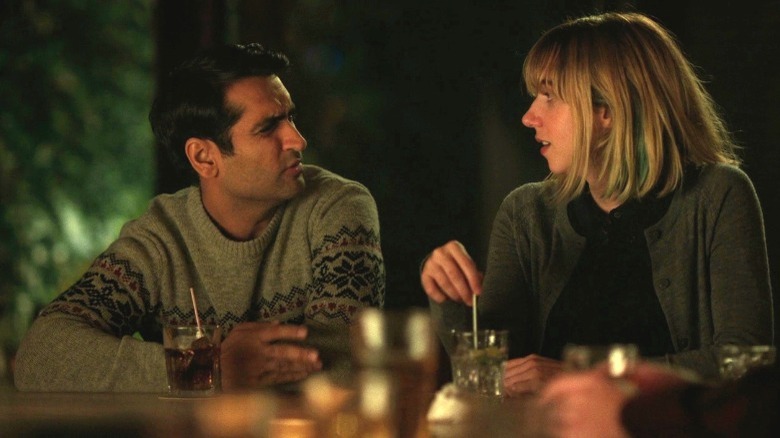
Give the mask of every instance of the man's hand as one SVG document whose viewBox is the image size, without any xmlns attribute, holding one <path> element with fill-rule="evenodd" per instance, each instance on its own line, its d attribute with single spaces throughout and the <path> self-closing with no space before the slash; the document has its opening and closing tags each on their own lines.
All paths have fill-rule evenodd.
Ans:
<svg viewBox="0 0 780 438">
<path fill-rule="evenodd" d="M 256 388 L 262 386 L 301 380 L 313 372 L 319 371 L 322 367 L 318 352 L 313 349 L 293 344 L 302 341 L 307 337 L 307 327 L 297 325 L 286 325 L 275 322 L 248 322 L 237 325 L 222 342 L 221 349 L 222 384 L 225 390 Z"/>
<path fill-rule="evenodd" d="M 481 294 L 483 274 L 477 269 L 476 265 L 461 243 L 453 240 L 434 250 L 425 262 L 421 274 L 421 283 L 426 293 L 430 298 L 439 303 L 450 300 L 471 305 L 473 296 Z"/>
<path fill-rule="evenodd" d="M 505 370 L 504 383 L 505 394 L 510 397 L 528 393 L 534 393 L 539 391 L 546 383 L 561 371 L 561 362 L 533 354 L 528 356 L 507 361 Z"/>
</svg>

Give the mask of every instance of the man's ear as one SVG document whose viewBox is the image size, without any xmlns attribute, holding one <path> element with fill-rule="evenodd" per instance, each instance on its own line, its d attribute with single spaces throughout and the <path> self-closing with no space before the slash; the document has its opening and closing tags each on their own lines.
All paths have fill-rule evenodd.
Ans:
<svg viewBox="0 0 780 438">
<path fill-rule="evenodd" d="M 201 178 L 211 178 L 216 177 L 219 173 L 220 157 L 219 148 L 213 141 L 200 138 L 188 138 L 185 144 L 185 153 L 191 165 Z"/>
</svg>

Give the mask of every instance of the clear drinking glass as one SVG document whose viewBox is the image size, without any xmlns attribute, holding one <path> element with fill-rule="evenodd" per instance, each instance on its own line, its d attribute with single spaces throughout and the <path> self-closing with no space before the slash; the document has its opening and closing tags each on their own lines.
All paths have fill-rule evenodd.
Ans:
<svg viewBox="0 0 780 438">
<path fill-rule="evenodd" d="M 213 325 L 204 325 L 199 328 L 195 326 L 165 326 L 163 330 L 163 338 L 169 387 L 170 393 L 180 396 L 198 396 L 216 394 L 221 388 L 220 356 L 221 334 L 220 326 Z"/>
<path fill-rule="evenodd" d="M 490 397 L 501 397 L 505 393 L 503 384 L 505 365 L 508 358 L 508 330 L 477 330 L 476 339 L 473 331 L 457 331 L 453 333 L 455 338 L 455 349 L 451 358 L 453 381 L 456 387 L 464 392 Z"/>
</svg>

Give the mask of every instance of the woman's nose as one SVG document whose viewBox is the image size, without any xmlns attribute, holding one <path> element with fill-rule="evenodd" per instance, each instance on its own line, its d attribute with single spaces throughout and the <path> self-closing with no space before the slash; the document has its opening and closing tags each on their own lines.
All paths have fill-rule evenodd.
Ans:
<svg viewBox="0 0 780 438">
<path fill-rule="evenodd" d="M 537 115 L 532 111 L 532 108 L 529 108 L 526 112 L 521 119 L 523 125 L 529 128 L 534 128 L 539 126 L 539 119 Z"/>
</svg>

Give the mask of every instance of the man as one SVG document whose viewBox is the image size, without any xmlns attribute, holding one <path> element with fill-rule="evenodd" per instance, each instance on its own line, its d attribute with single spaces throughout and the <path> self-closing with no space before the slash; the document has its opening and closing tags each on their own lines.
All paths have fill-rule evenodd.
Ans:
<svg viewBox="0 0 780 438">
<path fill-rule="evenodd" d="M 221 348 L 222 384 L 227 390 L 298 381 L 330 364 L 348 359 L 347 326 L 361 306 L 383 306 L 385 277 L 375 202 L 365 187 L 317 167 L 301 164 L 307 143 L 294 124 L 295 106 L 278 75 L 289 65 L 288 59 L 257 44 L 216 47 L 179 66 L 162 84 L 149 116 L 157 142 L 169 152 L 176 165 L 193 177 L 194 186 L 153 199 L 146 214 L 125 225 L 119 237 L 95 261 L 85 274 L 41 312 L 18 349 L 15 383 L 20 390 L 57 391 L 163 391 L 167 386 L 161 331 L 163 324 L 195 324 L 190 288 L 194 291 L 201 321 L 220 325 L 227 334 Z"/>
</svg>

